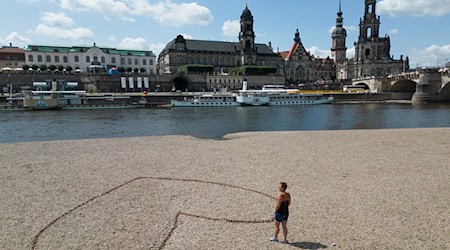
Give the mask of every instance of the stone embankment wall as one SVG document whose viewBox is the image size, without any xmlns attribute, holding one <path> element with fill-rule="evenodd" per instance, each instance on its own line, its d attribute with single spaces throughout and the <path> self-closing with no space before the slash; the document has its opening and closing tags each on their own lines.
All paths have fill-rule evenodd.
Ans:
<svg viewBox="0 0 450 250">
<path fill-rule="evenodd" d="M 47 80 L 60 79 L 64 79 L 70 82 L 80 82 L 80 75 L 60 74 L 50 74 L 44 73 L 46 74 L 36 73 L 0 73 L 0 92 L 3 92 L 3 88 L 7 87 L 9 83 L 13 85 L 14 92 L 20 92 L 21 87 L 32 87 L 33 82 L 42 82 Z"/>
</svg>

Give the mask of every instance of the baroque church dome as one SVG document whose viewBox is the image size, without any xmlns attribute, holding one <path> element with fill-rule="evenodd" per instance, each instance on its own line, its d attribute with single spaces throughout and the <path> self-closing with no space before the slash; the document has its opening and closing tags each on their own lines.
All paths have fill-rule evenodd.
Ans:
<svg viewBox="0 0 450 250">
<path fill-rule="evenodd" d="M 243 11 L 241 17 L 241 19 L 243 19 L 247 20 L 252 19 L 252 14 L 250 10 L 249 11 L 248 6 L 246 6 L 246 7 Z"/>
<path fill-rule="evenodd" d="M 339 12 L 337 14 L 338 16 L 336 20 L 336 28 L 333 30 L 332 35 L 333 37 L 342 36 L 347 36 L 347 33 L 344 27 L 343 26 L 343 12 L 341 11 L 341 7 L 339 7 Z"/>
<path fill-rule="evenodd" d="M 346 28 L 341 27 L 337 27 L 333 30 L 332 35 L 333 37 L 338 36 L 346 36 L 347 34 L 346 30 L 344 29 Z"/>
</svg>

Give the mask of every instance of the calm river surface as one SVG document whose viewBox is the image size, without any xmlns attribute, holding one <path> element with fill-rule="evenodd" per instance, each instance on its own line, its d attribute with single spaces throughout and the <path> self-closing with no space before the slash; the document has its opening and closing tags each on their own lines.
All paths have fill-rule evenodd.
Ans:
<svg viewBox="0 0 450 250">
<path fill-rule="evenodd" d="M 228 133 L 251 131 L 282 131 L 305 130 L 338 130 L 361 129 L 406 128 L 450 127 L 450 104 L 430 104 L 419 106 L 414 106 L 407 104 L 335 104 L 327 105 L 276 107 L 201 108 L 180 108 L 95 110 L 39 111 L 0 111 L 0 143 L 98 138 L 164 135 L 190 135 L 202 138 L 220 138 Z"/>
</svg>

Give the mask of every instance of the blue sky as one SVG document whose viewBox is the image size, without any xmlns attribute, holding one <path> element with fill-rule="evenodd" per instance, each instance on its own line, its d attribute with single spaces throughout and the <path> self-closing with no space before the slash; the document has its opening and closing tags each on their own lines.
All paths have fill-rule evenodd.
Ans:
<svg viewBox="0 0 450 250">
<path fill-rule="evenodd" d="M 11 42 L 16 46 L 24 47 L 29 44 L 70 46 L 75 45 L 92 45 L 95 41 L 98 46 L 153 50 L 157 55 L 167 42 L 182 33 L 186 38 L 227 41 L 237 41 L 238 31 L 238 20 L 247 3 L 255 18 L 256 43 L 267 43 L 271 41 L 275 50 L 286 51 L 292 46 L 295 29 L 299 28 L 303 45 L 315 55 L 324 57 L 330 54 L 331 40 L 331 30 L 335 23 L 339 0 L 284 0 L 272 1 L 250 0 L 67 0 L 17 0 L 2 2 L 2 21 L 0 25 L 0 45 L 7 45 Z M 405 54 L 410 57 L 411 67 L 443 65 L 450 60 L 450 0 L 378 0 L 377 11 L 381 18 L 381 35 L 388 33 L 391 37 L 391 53 L 396 59 Z M 353 42 L 357 40 L 359 20 L 364 15 L 364 0 L 342 0 L 342 9 L 344 13 L 344 24 L 348 30 L 347 46 L 349 50 L 348 56 L 352 55 Z"/>
</svg>

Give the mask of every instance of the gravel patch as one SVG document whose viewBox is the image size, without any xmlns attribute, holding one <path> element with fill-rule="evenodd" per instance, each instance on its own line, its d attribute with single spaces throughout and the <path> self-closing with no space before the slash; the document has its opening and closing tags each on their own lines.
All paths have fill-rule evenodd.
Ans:
<svg viewBox="0 0 450 250">
<path fill-rule="evenodd" d="M 183 136 L 171 136 L 0 144 L 0 249 L 32 249 L 34 238 L 36 249 L 289 249 L 316 249 L 327 248 L 352 249 L 450 249 L 450 163 L 450 128 L 445 128 L 425 129 L 373 130 L 240 133 L 228 135 L 222 140 L 206 140 Z M 288 226 L 290 244 L 272 243 L 268 241 L 272 233 L 271 215 L 279 181 L 286 181 L 293 200 Z"/>
</svg>

